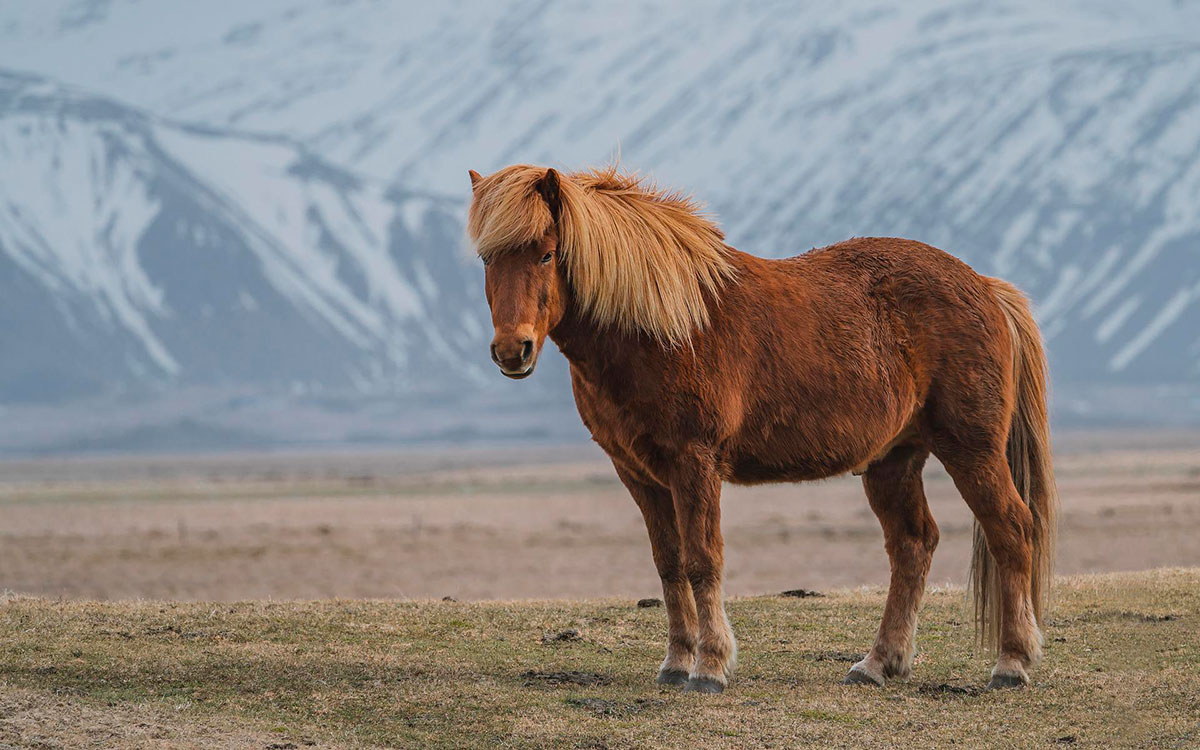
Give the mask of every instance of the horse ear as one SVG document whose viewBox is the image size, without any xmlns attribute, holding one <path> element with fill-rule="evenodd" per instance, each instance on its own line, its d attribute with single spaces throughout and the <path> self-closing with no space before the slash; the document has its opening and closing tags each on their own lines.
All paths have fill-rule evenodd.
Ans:
<svg viewBox="0 0 1200 750">
<path fill-rule="evenodd" d="M 470 179 L 471 180 L 472 188 L 474 189 L 482 179 L 482 177 L 479 173 L 472 169 L 468 170 Z"/>
<path fill-rule="evenodd" d="M 560 180 L 559 175 L 555 169 L 549 168 L 544 176 L 540 179 L 536 185 L 536 189 L 546 202 L 555 221 L 558 221 L 561 204 L 560 185 Z"/>
</svg>

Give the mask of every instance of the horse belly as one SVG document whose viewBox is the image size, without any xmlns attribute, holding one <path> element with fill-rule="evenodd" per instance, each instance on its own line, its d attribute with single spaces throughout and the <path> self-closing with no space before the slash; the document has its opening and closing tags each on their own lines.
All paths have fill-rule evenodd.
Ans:
<svg viewBox="0 0 1200 750">
<path fill-rule="evenodd" d="M 729 481 L 745 484 L 817 480 L 850 472 L 862 473 L 870 463 L 883 457 L 891 448 L 916 434 L 914 424 L 917 405 L 912 398 L 884 399 L 869 404 L 865 399 L 856 409 L 845 408 L 838 399 L 812 401 L 804 408 L 766 418 L 757 426 L 750 424 L 731 445 L 728 455 L 731 468 Z"/>
<path fill-rule="evenodd" d="M 771 482 L 806 481 L 826 478 L 848 472 L 870 457 L 870 449 L 856 441 L 814 440 L 812 433 L 784 428 L 777 428 L 759 440 L 755 440 L 741 446 L 730 454 L 731 473 L 730 482 L 749 484 Z"/>
<path fill-rule="evenodd" d="M 797 460 L 790 456 L 771 456 L 756 452 L 733 455 L 730 462 L 731 471 L 727 481 L 746 485 L 777 482 L 794 482 L 816 480 L 846 472 L 846 468 L 839 468 L 839 462 L 829 462 L 821 460 Z"/>
</svg>

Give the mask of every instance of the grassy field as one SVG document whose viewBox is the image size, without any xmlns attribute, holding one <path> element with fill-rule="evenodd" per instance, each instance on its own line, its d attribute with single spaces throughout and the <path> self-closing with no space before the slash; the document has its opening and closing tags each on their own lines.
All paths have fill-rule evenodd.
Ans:
<svg viewBox="0 0 1200 750">
<path fill-rule="evenodd" d="M 1033 673 L 1034 688 L 1017 692 L 983 693 L 990 662 L 974 649 L 962 590 L 931 590 L 922 609 L 917 666 L 912 680 L 879 689 L 837 684 L 850 663 L 869 644 L 883 604 L 881 589 L 836 590 L 818 598 L 757 597 L 732 600 L 729 611 L 740 641 L 741 666 L 729 690 L 721 696 L 686 695 L 652 684 L 666 632 L 664 609 L 621 600 L 484 603 L 389 601 L 255 602 L 244 603 L 87 602 L 11 597 L 0 603 L 0 747 L 457 747 L 1028 747 L 1200 747 L 1200 568 L 1062 579 L 1047 630 L 1047 661 Z"/>
</svg>

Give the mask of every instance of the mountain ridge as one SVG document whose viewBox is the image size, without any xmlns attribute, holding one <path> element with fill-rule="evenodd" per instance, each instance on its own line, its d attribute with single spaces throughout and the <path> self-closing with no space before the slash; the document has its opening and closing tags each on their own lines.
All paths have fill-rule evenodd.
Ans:
<svg viewBox="0 0 1200 750">
<path fill-rule="evenodd" d="M 466 168 L 488 171 L 516 161 L 578 168 L 621 152 L 627 165 L 698 196 L 718 215 L 733 245 L 758 255 L 786 256 L 856 235 L 905 236 L 943 247 L 987 274 L 1003 276 L 1032 294 L 1050 345 L 1053 370 L 1064 383 L 1196 382 L 1200 375 L 1200 151 L 1200 39 L 1200 3 L 1153 0 L 1144 3 L 1008 0 L 996 3 L 870 0 L 855 3 L 743 4 L 729 0 L 598 8 L 583 2 L 494 4 L 472 0 L 425 7 L 389 3 L 268 0 L 253 4 L 217 3 L 201 11 L 179 3 L 48 1 L 13 11 L 0 39 L 0 64 L 20 64 L 198 124 L 286 135 L 332 163 L 400 186 L 467 198 Z"/>
<path fill-rule="evenodd" d="M 0 204 L 0 256 L 9 268 L 0 280 L 22 290 L 3 297 L 26 301 L 9 309 L 8 352 L 31 346 L 21 333 L 31 320 L 60 321 L 55 336 L 83 349 L 98 338 L 85 368 L 97 368 L 97 386 L 156 385 L 172 382 L 306 382 L 369 388 L 412 379 L 411 350 L 420 347 L 431 371 L 478 379 L 465 355 L 484 327 L 477 307 L 443 308 L 445 296 L 465 302 L 472 283 L 458 249 L 461 230 L 448 199 L 391 189 L 328 163 L 287 139 L 189 127 L 32 76 L 0 73 L 0 153 L 7 154 L 8 193 Z M 43 373 L 70 373 L 70 356 L 40 364 Z M 459 282 L 458 295 L 431 282 L 435 275 Z M 36 378 L 37 370 L 10 376 L 7 381 Z M 0 388 L 11 400 L 16 395 L 0 375 Z M 120 361 L 105 361 L 104 349 L 111 349 Z M 9 357 L 10 368 L 29 358 Z"/>
<path fill-rule="evenodd" d="M 1047 340 L 1059 414 L 1085 421 L 1200 423 L 1200 40 L 1200 3 L 1032 2 L 739 3 L 727 0 L 597 8 L 585 2 L 496 4 L 464 0 L 437 6 L 320 0 L 149 4 L 120 0 L 44 0 L 0 12 L 0 103 L 0 323 L 0 402 L 36 421 L 44 413 L 18 404 L 85 403 L 143 395 L 201 410 L 148 409 L 203 436 L 230 429 L 253 435 L 266 412 L 221 406 L 254 397 L 301 416 L 265 431 L 263 440 L 310 428 L 321 442 L 358 435 L 419 441 L 421 435 L 541 434 L 540 427 L 501 409 L 516 431 L 489 431 L 489 413 L 450 414 L 510 400 L 546 408 L 552 436 L 571 403 L 560 357 L 548 356 L 535 389 L 499 382 L 485 354 L 490 328 L 478 267 L 462 237 L 470 167 L 487 172 L 514 161 L 577 168 L 611 159 L 697 197 L 715 214 L 734 247 L 758 255 L 781 258 L 858 235 L 903 236 L 933 244 L 1029 292 Z M 320 418 L 303 400 L 317 397 L 334 406 Z M 343 416 L 364 403 L 362 430 Z M 426 423 L 405 424 L 404 408 Z"/>
</svg>

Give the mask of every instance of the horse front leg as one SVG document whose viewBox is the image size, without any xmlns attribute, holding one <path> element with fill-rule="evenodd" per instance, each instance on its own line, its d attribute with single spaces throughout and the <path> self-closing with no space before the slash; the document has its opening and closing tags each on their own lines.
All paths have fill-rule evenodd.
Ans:
<svg viewBox="0 0 1200 750">
<path fill-rule="evenodd" d="M 641 482 L 616 464 L 618 476 L 627 488 L 642 512 L 651 544 L 654 561 L 661 580 L 668 621 L 668 642 L 666 656 L 659 670 L 656 681 L 660 684 L 681 685 L 686 683 L 695 664 L 698 635 L 697 612 L 691 586 L 686 576 L 680 536 L 671 492 L 665 488 Z"/>
<path fill-rule="evenodd" d="M 690 583 L 698 617 L 699 639 L 697 658 L 684 690 L 690 692 L 718 693 L 723 691 L 736 664 L 736 642 L 725 611 L 722 583 L 723 575 L 723 540 L 720 528 L 720 497 L 721 481 L 711 452 L 697 450 L 682 458 L 672 482 L 672 493 L 679 531 L 682 539 L 687 579 Z"/>
</svg>

